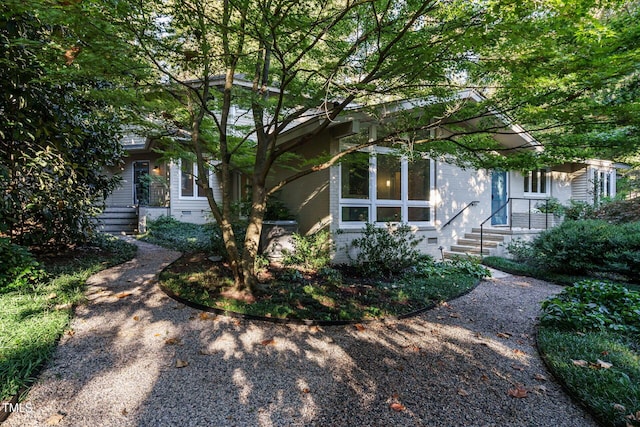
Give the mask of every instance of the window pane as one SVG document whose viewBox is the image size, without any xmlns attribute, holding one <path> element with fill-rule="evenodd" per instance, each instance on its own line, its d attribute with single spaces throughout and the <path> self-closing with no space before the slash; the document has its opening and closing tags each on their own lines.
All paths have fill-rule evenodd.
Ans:
<svg viewBox="0 0 640 427">
<path fill-rule="evenodd" d="M 197 186 L 197 193 L 198 197 L 206 197 L 205 191 L 198 185 Z M 204 171 L 204 172 L 199 169 L 199 175 L 205 174 L 208 172 Z"/>
<path fill-rule="evenodd" d="M 430 208 L 426 207 L 408 207 L 408 222 L 426 222 L 430 221 Z"/>
<path fill-rule="evenodd" d="M 531 190 L 532 192 L 537 193 L 538 191 L 538 184 L 539 170 L 535 170 L 537 171 L 533 171 L 531 175 L 532 175 Z"/>
<path fill-rule="evenodd" d="M 400 200 L 401 196 L 401 165 L 400 158 L 396 156 L 377 154 L 377 198 L 384 200 Z"/>
<path fill-rule="evenodd" d="M 545 193 L 547 192 L 546 188 L 547 172 L 547 171 L 543 169 L 541 170 L 540 171 L 540 193 Z"/>
<path fill-rule="evenodd" d="M 191 197 L 194 195 L 193 180 L 192 174 L 193 170 L 193 164 L 188 161 L 182 160 L 181 165 L 181 196 Z"/>
<path fill-rule="evenodd" d="M 430 192 L 430 161 L 426 159 L 417 159 L 419 160 L 414 160 L 408 163 L 408 196 L 409 200 L 429 200 Z"/>
<path fill-rule="evenodd" d="M 347 222 L 355 222 L 353 221 L 361 222 L 365 222 L 369 220 L 369 209 L 366 207 L 342 207 L 342 221 Z"/>
<path fill-rule="evenodd" d="M 376 211 L 377 217 L 377 222 L 400 222 L 402 218 L 401 217 L 401 207 L 377 207 Z"/>
<path fill-rule="evenodd" d="M 531 172 L 529 172 L 525 175 L 524 176 L 524 192 L 529 192 L 531 191 L 530 186 L 530 182 Z"/>
<path fill-rule="evenodd" d="M 342 190 L 341 192 L 342 198 L 355 199 L 369 199 L 369 153 L 356 152 L 348 155 L 341 163 L 341 174 Z"/>
</svg>

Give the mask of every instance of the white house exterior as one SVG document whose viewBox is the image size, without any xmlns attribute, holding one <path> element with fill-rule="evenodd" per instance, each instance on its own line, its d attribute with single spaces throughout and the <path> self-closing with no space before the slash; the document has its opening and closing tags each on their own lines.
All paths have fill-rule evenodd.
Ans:
<svg viewBox="0 0 640 427">
<path fill-rule="evenodd" d="M 616 172 L 613 162 L 597 160 L 558 165 L 523 175 L 519 172 L 464 169 L 443 158 L 409 160 L 392 155 L 388 148 L 370 147 L 350 156 L 364 158 L 363 162 L 350 162 L 349 157 L 328 169 L 311 174 L 285 186 L 279 196 L 296 217 L 298 230 L 303 235 L 326 229 L 331 231 L 337 247 L 335 262 L 346 262 L 350 241 L 359 235 L 366 222 L 373 222 L 383 226 L 388 223 L 407 223 L 424 239 L 420 245 L 422 251 L 439 259 L 445 252 L 478 254 L 481 239 L 483 253 L 501 253 L 505 243 L 514 236 L 529 236 L 555 224 L 558 220 L 551 214 L 539 213 L 545 201 L 552 198 L 565 205 L 571 200 L 593 203 L 604 197 L 616 196 Z M 212 221 L 206 198 L 201 195 L 195 182 L 193 165 L 185 162 L 161 163 L 149 140 L 129 136 L 123 142 L 128 154 L 122 169 L 110 172 L 122 174 L 122 185 L 107 200 L 106 219 L 111 211 L 128 210 L 132 228 L 143 229 L 147 220 L 166 215 L 185 222 L 200 223 Z M 336 153 L 348 146 L 353 135 L 366 134 L 375 139 L 376 124 L 355 115 L 329 127 L 313 141 L 299 149 L 297 154 L 310 159 L 322 153 Z M 540 149 L 539 144 L 520 127 L 507 125 L 512 132 L 494 136 L 504 146 Z M 285 141 L 303 135 L 310 124 L 306 121 L 289 130 L 280 140 Z M 242 176 L 238 174 L 233 193 L 238 201 L 243 189 Z M 210 175 L 210 184 L 219 200 L 221 195 L 216 175 Z M 153 176 L 146 192 L 140 185 L 141 176 Z M 236 120 L 241 121 L 248 116 L 246 111 L 232 110 Z M 271 179 L 275 181 L 288 172 L 276 169 Z M 482 239 L 478 232 L 482 224 Z"/>
</svg>

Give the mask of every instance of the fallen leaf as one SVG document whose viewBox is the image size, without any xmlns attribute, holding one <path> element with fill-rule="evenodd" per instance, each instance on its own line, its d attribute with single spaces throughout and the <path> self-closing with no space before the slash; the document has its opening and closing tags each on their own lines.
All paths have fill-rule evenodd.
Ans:
<svg viewBox="0 0 640 427">
<path fill-rule="evenodd" d="M 211 318 L 212 317 L 209 313 L 205 312 L 201 312 L 199 315 L 199 318 L 202 320 L 207 320 Z"/>
<path fill-rule="evenodd" d="M 401 404 L 396 402 L 397 403 L 391 403 L 389 408 L 396 412 L 400 412 L 405 410 L 406 409 L 404 405 Z"/>
<path fill-rule="evenodd" d="M 49 294 L 46 298 L 47 300 L 51 300 L 57 298 L 57 294 L 56 293 L 53 293 Z"/>
<path fill-rule="evenodd" d="M 63 420 L 66 414 L 58 412 L 58 413 L 52 415 L 46 420 L 46 424 L 50 426 L 57 425 Z"/>
<path fill-rule="evenodd" d="M 497 333 L 497 336 L 501 338 L 508 339 L 511 337 L 511 334 L 504 332 L 501 332 Z"/>
<path fill-rule="evenodd" d="M 421 348 L 415 345 L 411 345 L 407 347 L 408 350 L 412 352 L 420 352 Z"/>
<path fill-rule="evenodd" d="M 481 380 L 484 381 L 488 381 L 489 379 L 489 377 L 485 374 L 484 373 L 481 377 Z"/>
<path fill-rule="evenodd" d="M 527 397 L 527 389 L 521 386 L 516 386 L 516 388 L 508 390 L 508 395 L 515 398 L 523 398 Z"/>
<path fill-rule="evenodd" d="M 313 325 L 309 327 L 309 331 L 313 333 L 315 333 L 319 331 L 319 327 L 317 325 Z"/>
<path fill-rule="evenodd" d="M 572 363 L 576 366 L 583 367 L 588 367 L 589 365 L 587 361 L 583 360 L 575 360 L 571 359 Z"/>
<path fill-rule="evenodd" d="M 75 330 L 71 329 L 70 329 L 66 331 L 66 333 L 68 336 L 72 336 L 75 335 Z"/>
<path fill-rule="evenodd" d="M 177 359 L 176 362 L 175 367 L 178 368 L 182 368 L 188 366 L 189 364 L 187 361 L 179 359 Z"/>
<path fill-rule="evenodd" d="M 534 379 L 538 380 L 539 381 L 547 381 L 547 377 L 543 375 L 538 373 L 539 374 L 534 375 Z"/>
<path fill-rule="evenodd" d="M 521 365 L 511 365 L 512 369 L 519 371 L 524 371 L 525 369 L 525 367 Z"/>
<path fill-rule="evenodd" d="M 264 346 L 275 345 L 275 340 L 273 339 L 267 339 L 260 342 L 260 344 Z"/>
<path fill-rule="evenodd" d="M 157 333 L 153 335 L 155 336 L 158 337 L 156 336 L 161 336 L 161 334 L 160 333 Z"/>
<path fill-rule="evenodd" d="M 310 393 L 310 389 L 309 388 L 305 388 L 301 391 L 306 394 Z"/>
<path fill-rule="evenodd" d="M 120 293 L 115 295 L 116 297 L 116 298 L 120 299 L 125 298 L 132 295 L 132 293 L 130 292 L 122 292 Z"/>
<path fill-rule="evenodd" d="M 135 321 L 139 321 L 140 319 L 140 317 L 138 316 L 134 316 L 133 319 Z"/>
<path fill-rule="evenodd" d="M 126 408 L 124 408 L 121 410 L 121 414 L 125 416 L 129 413 L 128 412 Z"/>
<path fill-rule="evenodd" d="M 626 412 L 626 407 L 624 405 L 618 404 L 613 404 L 613 409 L 619 412 L 624 413 Z"/>
<path fill-rule="evenodd" d="M 457 390 L 458 395 L 463 396 L 469 396 L 469 392 L 463 389 L 458 389 L 458 392 Z"/>
<path fill-rule="evenodd" d="M 593 365 L 595 365 L 597 369 L 610 369 L 613 365 L 612 363 L 606 362 L 599 359 L 597 359 L 596 363 Z"/>
<path fill-rule="evenodd" d="M 534 391 L 539 394 L 546 394 L 548 390 L 547 390 L 546 386 L 542 385 L 537 385 L 533 386 L 533 391 Z"/>
<path fill-rule="evenodd" d="M 365 329 L 365 328 L 362 324 L 358 323 L 357 323 L 353 326 L 359 331 L 364 331 Z"/>
<path fill-rule="evenodd" d="M 449 317 L 454 318 L 458 318 L 461 316 L 457 313 L 451 313 L 450 312 Z"/>
<path fill-rule="evenodd" d="M 170 338 L 165 339 L 165 344 L 168 345 L 177 345 L 181 344 L 181 342 L 180 338 L 174 337 Z"/>
<path fill-rule="evenodd" d="M 519 349 L 514 349 L 513 352 L 515 354 L 520 355 L 524 355 L 527 354 L 523 351 Z"/>
</svg>

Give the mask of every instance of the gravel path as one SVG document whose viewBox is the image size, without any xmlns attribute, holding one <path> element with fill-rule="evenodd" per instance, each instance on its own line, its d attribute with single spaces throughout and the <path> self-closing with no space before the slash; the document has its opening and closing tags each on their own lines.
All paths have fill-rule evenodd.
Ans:
<svg viewBox="0 0 640 427">
<path fill-rule="evenodd" d="M 596 426 L 595 422 L 564 394 L 546 371 L 535 349 L 534 328 L 539 302 L 561 288 L 533 279 L 510 276 L 483 281 L 473 292 L 412 319 L 355 326 L 315 327 L 238 320 L 196 311 L 167 298 L 154 283 L 157 272 L 180 255 L 139 241 L 138 258 L 90 278 L 88 294 L 89 303 L 78 308 L 71 332 L 63 337 L 53 358 L 21 408 L 6 421 L 5 426 L 473 426 Z M 509 397 L 508 390 L 519 390 L 525 398 Z"/>
</svg>

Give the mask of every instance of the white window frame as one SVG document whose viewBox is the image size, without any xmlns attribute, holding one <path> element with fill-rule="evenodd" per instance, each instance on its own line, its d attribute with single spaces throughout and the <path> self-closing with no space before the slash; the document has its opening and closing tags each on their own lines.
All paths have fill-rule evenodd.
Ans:
<svg viewBox="0 0 640 427">
<path fill-rule="evenodd" d="M 590 180 L 592 187 L 594 202 L 597 204 L 601 202 L 603 198 L 608 198 L 615 197 L 616 192 L 614 185 L 616 177 L 615 176 L 615 171 L 605 170 L 595 168 L 591 168 Z"/>
<path fill-rule="evenodd" d="M 533 171 L 529 171 L 527 174 L 523 174 L 523 187 L 525 196 L 534 197 L 546 196 L 550 195 L 551 179 L 551 172 L 549 168 L 541 168 Z M 540 171 L 544 171 L 545 192 L 536 191 L 532 191 L 533 173 Z M 538 180 L 538 191 L 540 187 L 541 180 Z M 525 187 L 526 182 L 528 178 L 528 185 Z"/>
<path fill-rule="evenodd" d="M 369 199 L 354 199 L 342 197 L 342 167 L 339 168 L 338 189 L 339 193 L 338 211 L 340 228 L 362 228 L 367 222 L 382 226 L 388 222 L 378 222 L 376 207 L 400 207 L 401 213 L 401 219 L 392 223 L 404 223 L 421 227 L 434 227 L 434 205 L 433 201 L 435 188 L 435 163 L 432 159 L 425 157 L 424 160 L 429 160 L 429 200 L 409 200 L 408 196 L 409 186 L 408 172 L 409 168 L 409 160 L 404 156 L 398 155 L 396 150 L 389 148 L 376 146 L 372 146 L 358 151 L 369 153 Z M 376 154 L 389 155 L 397 155 L 401 163 L 401 196 L 399 200 L 377 199 L 377 158 Z M 367 208 L 369 212 L 368 221 L 343 221 L 343 207 L 358 207 Z M 430 208 L 430 221 L 408 221 L 409 208 L 414 207 Z M 354 145 L 342 144 L 341 149 L 346 149 Z"/>
<path fill-rule="evenodd" d="M 197 168 L 197 162 L 192 162 L 191 178 L 193 186 L 193 196 L 186 196 L 182 194 L 182 177 L 183 173 L 182 164 L 183 160 L 181 158 L 178 164 L 179 177 L 178 194 L 180 200 L 207 200 L 206 196 L 198 196 L 199 188 L 197 181 L 197 176 L 196 172 Z M 211 187 L 211 177 L 212 173 L 209 172 L 209 184 Z"/>
</svg>

